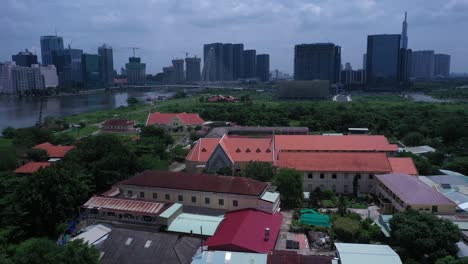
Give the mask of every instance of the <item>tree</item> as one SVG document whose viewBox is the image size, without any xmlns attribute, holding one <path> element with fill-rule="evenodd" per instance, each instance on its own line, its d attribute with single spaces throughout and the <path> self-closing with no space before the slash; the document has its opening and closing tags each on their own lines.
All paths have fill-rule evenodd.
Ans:
<svg viewBox="0 0 468 264">
<path fill-rule="evenodd" d="M 13 143 L 17 146 L 25 147 L 29 148 L 41 143 L 48 142 L 50 141 L 52 137 L 52 133 L 50 130 L 37 128 L 38 127 L 32 127 L 30 128 L 22 128 L 16 129 L 15 136 L 13 139 Z"/>
<path fill-rule="evenodd" d="M 346 202 L 344 198 L 344 195 L 340 194 L 339 198 L 338 207 L 338 214 L 343 217 L 346 213 L 347 211 Z"/>
<path fill-rule="evenodd" d="M 83 204 L 90 193 L 89 182 L 89 177 L 83 174 L 77 165 L 70 163 L 65 163 L 48 167 L 38 171 L 32 177 L 28 177 L 17 186 L 13 202 L 22 211 L 18 215 L 18 221 L 30 235 L 56 237 L 56 225 L 76 216 L 77 212 L 77 207 Z"/>
<path fill-rule="evenodd" d="M 67 243 L 65 247 L 60 250 L 57 256 L 58 260 L 62 263 L 73 264 L 99 264 L 99 258 L 100 254 L 98 250 L 93 246 L 84 243 L 80 240 L 75 240 Z"/>
<path fill-rule="evenodd" d="M 68 133 L 55 133 L 51 141 L 51 143 L 55 144 L 56 145 L 70 145 L 74 144 L 75 140 L 73 136 L 72 136 Z"/>
<path fill-rule="evenodd" d="M 433 262 L 438 258 L 448 255 L 454 255 L 457 251 L 456 243 L 462 238 L 458 227 L 448 220 L 440 218 L 428 213 L 419 213 L 418 211 L 408 210 L 394 215 L 390 222 L 392 243 L 402 248 L 407 255 L 416 259 L 421 259 L 424 255 L 428 255 Z"/>
<path fill-rule="evenodd" d="M 359 180 L 357 175 L 355 175 L 353 179 L 353 195 L 354 197 L 358 197 L 359 193 Z"/>
<path fill-rule="evenodd" d="M 26 154 L 28 159 L 37 162 L 44 162 L 48 160 L 48 152 L 42 149 L 29 149 Z"/>
<path fill-rule="evenodd" d="M 438 174 L 438 168 L 430 163 L 428 160 L 422 157 L 409 152 L 402 152 L 397 154 L 398 157 L 410 157 L 412 158 L 417 169 L 419 174 L 422 175 L 434 175 Z"/>
<path fill-rule="evenodd" d="M 137 98 L 133 97 L 129 97 L 126 101 L 128 105 L 129 106 L 133 106 L 139 104 L 139 100 Z"/>
<path fill-rule="evenodd" d="M 16 129 L 15 129 L 12 127 L 9 127 L 5 128 L 2 132 L 3 137 L 9 139 L 13 139 L 16 135 Z"/>
<path fill-rule="evenodd" d="M 451 256 L 446 256 L 446 257 L 438 259 L 435 263 L 436 264 L 468 264 L 468 259 L 465 258 L 461 259 L 456 259 L 455 257 Z"/>
<path fill-rule="evenodd" d="M 161 127 L 151 126 L 146 126 L 148 127 L 143 127 L 141 130 L 140 137 L 143 138 L 152 138 L 162 142 L 163 144 L 168 145 L 175 143 L 169 132 L 165 129 Z"/>
<path fill-rule="evenodd" d="M 176 99 L 186 98 L 187 94 L 183 91 L 177 91 L 175 95 L 174 96 L 175 100 Z"/>
<path fill-rule="evenodd" d="M 300 205 L 303 197 L 303 178 L 300 172 L 296 170 L 287 168 L 281 168 L 275 176 L 273 180 L 274 185 L 278 186 L 278 190 L 281 196 L 281 200 L 285 207 L 294 207 Z"/>
<path fill-rule="evenodd" d="M 265 182 L 271 181 L 275 175 L 274 168 L 270 163 L 266 162 L 265 162 L 252 161 L 248 163 L 243 172 L 243 176 L 249 178 Z"/>
<path fill-rule="evenodd" d="M 86 174 L 90 175 L 93 183 L 92 190 L 98 192 L 106 190 L 112 185 L 119 181 L 126 179 L 138 171 L 137 156 L 125 145 L 121 141 L 117 136 L 110 134 L 102 134 L 96 136 L 84 138 L 78 143 L 75 151 L 69 156 L 67 158 L 83 166 L 85 170 Z"/>
<path fill-rule="evenodd" d="M 417 132 L 410 132 L 402 139 L 403 143 L 407 146 L 417 146 L 423 144 L 424 140 L 424 136 L 421 133 Z"/>
<path fill-rule="evenodd" d="M 452 170 L 463 174 L 466 175 L 468 175 L 468 157 L 458 157 L 460 158 L 455 158 L 454 160 L 447 163 L 444 167 L 446 169 Z"/>
<path fill-rule="evenodd" d="M 348 217 L 338 217 L 333 223 L 333 230 L 339 240 L 345 242 L 355 242 L 358 237 L 358 236 L 360 229 L 360 224 L 359 220 L 355 220 Z"/>
</svg>

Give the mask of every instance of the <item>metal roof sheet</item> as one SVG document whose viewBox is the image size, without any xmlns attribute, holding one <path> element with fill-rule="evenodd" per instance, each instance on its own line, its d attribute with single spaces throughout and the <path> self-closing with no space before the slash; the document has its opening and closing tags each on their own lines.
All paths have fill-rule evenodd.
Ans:
<svg viewBox="0 0 468 264">
<path fill-rule="evenodd" d="M 191 264 L 219 263 L 240 264 L 267 264 L 267 254 L 251 253 L 234 252 L 226 251 L 204 251 L 200 252 L 193 257 Z"/>
<path fill-rule="evenodd" d="M 83 242 L 90 244 L 88 245 L 92 245 L 97 241 L 98 241 L 109 233 L 110 233 L 112 229 L 99 224 L 99 225 L 94 226 L 82 233 L 77 236 L 70 239 L 71 241 L 79 239 L 83 239 Z"/>
<path fill-rule="evenodd" d="M 402 264 L 401 260 L 397 253 L 391 249 L 388 245 L 378 245 L 364 244 L 342 243 L 335 243 L 342 264 L 370 263 L 389 264 Z"/>
<path fill-rule="evenodd" d="M 164 218 L 169 218 L 182 207 L 182 204 L 176 203 L 167 208 L 163 213 L 162 213 L 158 216 Z"/>
<path fill-rule="evenodd" d="M 185 233 L 191 234 L 191 233 L 200 235 L 202 231 L 202 235 L 211 236 L 215 233 L 220 223 L 223 221 L 224 217 L 208 216 L 204 215 L 190 214 L 186 213 L 182 213 L 174 219 L 168 227 L 167 230 L 172 232 Z"/>
<path fill-rule="evenodd" d="M 278 192 L 270 192 L 269 191 L 265 192 L 261 197 L 261 200 L 267 201 L 273 203 L 278 200 L 278 199 L 280 195 Z"/>
<path fill-rule="evenodd" d="M 87 201 L 82 207 L 90 209 L 103 209 L 113 211 L 131 213 L 146 215 L 159 215 L 163 208 L 165 204 L 155 202 L 138 200 L 108 197 L 94 196 Z"/>
</svg>

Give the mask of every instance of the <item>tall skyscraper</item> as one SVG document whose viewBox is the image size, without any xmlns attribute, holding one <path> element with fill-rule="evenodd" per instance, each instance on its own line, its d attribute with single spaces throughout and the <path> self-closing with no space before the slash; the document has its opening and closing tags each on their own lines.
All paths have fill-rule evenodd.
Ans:
<svg viewBox="0 0 468 264">
<path fill-rule="evenodd" d="M 182 59 L 174 59 L 176 60 L 172 60 L 172 63 L 174 71 L 174 81 L 177 83 L 182 83 L 185 81 L 184 64 L 184 60 Z"/>
<path fill-rule="evenodd" d="M 25 51 L 20 52 L 16 55 L 14 55 L 12 56 L 12 60 L 17 64 L 15 65 L 26 67 L 31 67 L 31 65 L 36 64 L 38 64 L 37 56 L 26 49 Z"/>
<path fill-rule="evenodd" d="M 402 24 L 401 42 L 401 48 L 406 49 L 408 48 L 408 37 L 407 32 L 408 28 L 407 17 L 407 12 L 405 12 L 405 18 Z"/>
<path fill-rule="evenodd" d="M 83 70 L 82 61 L 82 56 L 83 52 L 79 49 L 75 49 L 67 48 L 69 49 L 58 50 L 53 52 L 53 63 L 56 67 L 59 78 L 59 86 L 63 88 L 71 88 L 82 87 L 83 83 L 83 77 L 82 68 Z"/>
<path fill-rule="evenodd" d="M 223 53 L 223 43 L 213 43 L 209 44 L 204 44 L 204 56 L 203 61 L 204 59 L 203 80 L 206 81 L 216 81 L 223 80 L 224 73 L 222 69 L 224 68 L 223 63 L 222 57 Z"/>
<path fill-rule="evenodd" d="M 99 55 L 95 54 L 83 54 L 82 57 L 82 69 L 84 86 L 88 88 L 95 88 L 99 86 L 101 80 L 99 64 Z"/>
<path fill-rule="evenodd" d="M 366 65 L 367 75 L 367 84 L 372 87 L 391 86 L 395 86 L 399 83 L 400 69 L 400 50 L 401 34 L 384 34 L 382 35 L 369 35 L 367 41 L 367 61 Z"/>
<path fill-rule="evenodd" d="M 42 65 L 46 66 L 52 64 L 53 64 L 53 52 L 55 51 L 59 51 L 64 49 L 63 38 L 58 36 L 41 36 L 40 41 L 41 47 Z"/>
<path fill-rule="evenodd" d="M 351 63 L 347 62 L 346 61 L 344 68 L 345 71 L 352 71 L 352 68 Z"/>
<path fill-rule="evenodd" d="M 186 59 L 185 57 L 186 71 L 186 81 L 189 82 L 199 82 L 201 79 L 201 69 L 200 65 L 201 63 L 201 59 L 196 57 L 187 57 Z"/>
<path fill-rule="evenodd" d="M 13 90 L 12 77 L 12 69 L 16 66 L 14 62 L 7 62 L 3 63 L 0 63 L 0 94 L 4 93 L 5 94 L 12 94 L 16 92 Z"/>
<path fill-rule="evenodd" d="M 429 79 L 433 78 L 435 70 L 435 64 L 434 51 L 432 50 L 424 50 L 422 51 L 414 51 L 412 55 L 412 77 L 418 78 Z"/>
<path fill-rule="evenodd" d="M 223 44 L 222 50 L 222 61 L 225 69 L 226 75 L 226 80 L 232 80 L 233 78 L 233 45 L 230 43 L 225 43 L 227 44 Z"/>
<path fill-rule="evenodd" d="M 127 76 L 128 83 L 132 85 L 144 85 L 146 82 L 146 65 L 145 63 L 141 63 L 141 59 L 138 57 L 129 57 L 129 62 L 125 64 L 126 68 Z"/>
<path fill-rule="evenodd" d="M 102 85 L 106 87 L 106 86 L 113 85 L 115 74 L 114 76 L 113 56 L 113 52 L 112 47 L 109 46 L 105 44 L 101 45 L 103 46 L 98 47 L 99 65 L 100 80 Z"/>
<path fill-rule="evenodd" d="M 450 65 L 451 59 L 450 55 L 444 54 L 434 54 L 435 62 L 434 77 L 444 77 L 446 78 L 450 76 Z"/>
<path fill-rule="evenodd" d="M 244 70 L 244 56 L 243 58 L 244 45 L 240 43 L 238 44 L 233 44 L 232 48 L 233 50 L 233 79 L 235 80 L 243 78 Z"/>
<path fill-rule="evenodd" d="M 168 84 L 172 84 L 175 83 L 174 79 L 174 68 L 173 66 L 169 66 L 167 67 L 163 67 L 164 78 L 164 82 Z"/>
<path fill-rule="evenodd" d="M 15 93 L 19 95 L 23 95 L 27 94 L 32 90 L 38 90 L 44 88 L 44 83 L 40 71 L 39 67 L 32 67 L 34 68 L 28 67 L 17 66 L 12 68 L 11 72 L 12 76 L 12 86 Z"/>
<path fill-rule="evenodd" d="M 365 52 L 363 55 L 363 60 L 362 69 L 365 70 L 366 70 L 367 66 L 367 55 Z"/>
<path fill-rule="evenodd" d="M 294 71 L 294 80 L 329 80 L 331 85 L 339 82 L 341 62 L 341 47 L 331 43 L 319 43 L 317 44 L 301 44 L 295 46 Z"/>
<path fill-rule="evenodd" d="M 243 54 L 244 60 L 244 78 L 251 79 L 256 77 L 256 50 L 244 50 Z"/>
<path fill-rule="evenodd" d="M 260 81 L 265 82 L 269 81 L 270 62 L 270 58 L 268 54 L 260 54 L 256 56 L 256 70 L 257 74 L 256 75 L 259 79 Z"/>
</svg>

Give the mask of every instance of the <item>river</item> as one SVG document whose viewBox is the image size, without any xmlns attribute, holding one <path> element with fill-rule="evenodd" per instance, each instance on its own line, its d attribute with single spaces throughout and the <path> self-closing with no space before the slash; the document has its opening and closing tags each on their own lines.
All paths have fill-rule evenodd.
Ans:
<svg viewBox="0 0 468 264">
<path fill-rule="evenodd" d="M 120 92 L 115 91 L 111 92 L 101 92 L 89 94 L 51 97 L 44 98 L 43 107 L 43 118 L 48 116 L 59 117 L 88 112 L 111 109 L 127 105 L 126 100 L 130 97 L 135 97 L 144 102 L 148 97 L 165 96 L 171 96 L 175 93 L 161 90 L 148 89 L 144 90 L 139 90 Z M 0 98 L 0 131 L 9 126 L 17 128 L 32 126 L 36 123 L 39 117 L 40 107 L 41 103 L 39 97 L 30 97 L 28 98 Z"/>
</svg>

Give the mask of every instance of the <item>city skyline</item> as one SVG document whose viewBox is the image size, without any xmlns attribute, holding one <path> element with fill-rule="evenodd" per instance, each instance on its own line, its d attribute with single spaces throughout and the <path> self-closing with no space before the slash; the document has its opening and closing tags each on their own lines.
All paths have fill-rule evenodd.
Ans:
<svg viewBox="0 0 468 264">
<path fill-rule="evenodd" d="M 416 50 L 432 49 L 452 56 L 452 72 L 468 72 L 468 48 L 459 43 L 466 43 L 466 36 L 457 33 L 449 24 L 461 27 L 468 22 L 463 20 L 463 15 L 468 9 L 468 0 L 452 0 L 442 4 L 437 1 L 412 1 L 408 3 L 397 1 L 385 3 L 368 0 L 357 0 L 342 2 L 338 5 L 336 1 L 319 1 L 315 3 L 296 1 L 285 3 L 278 1 L 231 2 L 203 1 L 138 1 L 130 3 L 117 3 L 110 5 L 105 1 L 93 2 L 85 1 L 78 4 L 53 1 L 42 1 L 38 3 L 28 0 L 21 1 L 5 1 L 1 12 L 6 23 L 0 25 L 5 40 L 0 49 L 0 61 L 10 61 L 11 55 L 27 48 L 40 56 L 39 36 L 55 34 L 55 29 L 64 39 L 64 47 L 71 43 L 72 48 L 82 49 L 86 53 L 94 53 L 98 46 L 107 43 L 113 47 L 115 60 L 114 67 L 119 70 L 132 54 L 130 47 L 137 46 L 141 48 L 136 54 L 147 62 L 149 73 L 153 74 L 158 72 L 174 58 L 185 58 L 185 52 L 202 58 L 203 44 L 215 42 L 232 43 L 243 43 L 248 47 L 255 47 L 263 52 L 271 55 L 270 68 L 289 73 L 293 73 L 294 44 L 332 42 L 343 47 L 342 63 L 350 62 L 355 69 L 360 68 L 363 53 L 365 53 L 367 35 L 378 34 L 400 34 L 404 11 L 408 11 L 408 24 L 409 48 Z M 45 9 L 61 10 L 52 17 L 45 16 Z M 75 12 L 77 8 L 84 11 Z M 36 11 L 31 14 L 31 9 Z"/>
</svg>

